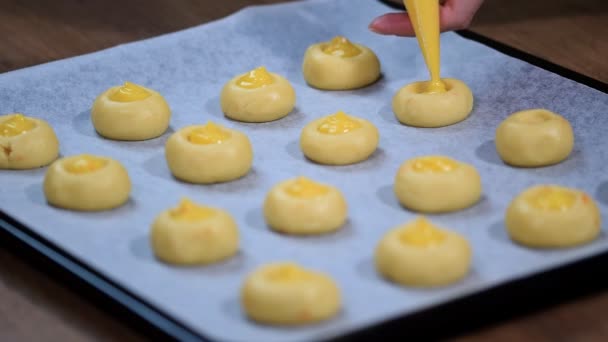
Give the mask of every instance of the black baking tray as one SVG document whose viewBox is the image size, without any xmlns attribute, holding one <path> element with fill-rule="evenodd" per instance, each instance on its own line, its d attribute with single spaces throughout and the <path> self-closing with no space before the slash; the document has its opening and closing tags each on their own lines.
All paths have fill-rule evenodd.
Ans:
<svg viewBox="0 0 608 342">
<path fill-rule="evenodd" d="M 603 290 L 608 288 L 608 276 L 604 275 L 603 269 L 608 262 L 608 252 L 552 270 L 514 281 L 410 315 L 403 316 L 341 337 L 335 341 L 366 341 L 375 338 L 385 338 L 397 336 L 430 340 L 456 336 L 507 319 Z M 94 302 L 99 307 L 142 335 L 155 340 L 210 341 L 206 337 L 194 332 L 158 308 L 151 305 L 134 293 L 125 289 L 9 216 L 0 207 L 0 243 L 14 254 L 28 261 L 30 265 L 66 287 Z M 608 89 L 607 84 L 470 31 L 465 30 L 456 32 L 461 36 L 478 42 L 503 53 L 606 93 Z"/>
</svg>

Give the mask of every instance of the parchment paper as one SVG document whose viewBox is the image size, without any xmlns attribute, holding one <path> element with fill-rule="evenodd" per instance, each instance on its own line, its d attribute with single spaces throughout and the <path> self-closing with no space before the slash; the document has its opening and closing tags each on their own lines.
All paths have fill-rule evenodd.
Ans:
<svg viewBox="0 0 608 342">
<path fill-rule="evenodd" d="M 597 198 L 605 218 L 608 200 L 608 145 L 604 130 L 608 127 L 607 95 L 450 33 L 442 37 L 442 76 L 462 79 L 471 87 L 477 101 L 471 117 L 462 123 L 439 129 L 417 129 L 398 124 L 389 107 L 393 94 L 405 84 L 428 77 L 415 39 L 377 36 L 366 29 L 370 19 L 389 10 L 382 3 L 366 0 L 318 0 L 263 7 L 249 8 L 220 21 L 187 30 L 86 55 L 0 75 L 0 112 L 21 112 L 48 120 L 58 133 L 63 157 L 83 152 L 115 157 L 127 167 L 134 185 L 130 202 L 117 210 L 100 213 L 79 213 L 47 206 L 41 185 L 46 168 L 30 171 L 0 171 L 0 202 L 2 210 L 102 273 L 209 338 L 232 341 L 305 341 L 338 335 L 509 281 L 608 250 L 606 235 L 588 245 L 574 249 L 537 251 L 510 243 L 501 221 L 510 199 L 530 185 L 552 183 L 581 188 Z M 387 230 L 414 218 L 416 214 L 400 208 L 390 189 L 398 166 L 410 157 L 438 152 L 474 164 L 482 175 L 485 196 L 480 203 L 464 211 L 430 217 L 436 223 L 464 234 L 474 246 L 473 271 L 463 282 L 445 288 L 430 290 L 404 289 L 382 280 L 375 272 L 371 258 L 376 243 Z M 338 317 L 326 323 L 303 328 L 281 328 L 258 325 L 247 320 L 240 309 L 238 295 L 244 275 L 263 263 L 289 259 L 330 274 L 342 288 L 344 308 Z M 239 256 L 213 267 L 172 268 L 155 260 L 148 244 L 149 225 L 159 212 L 175 205 L 183 196 L 231 211 L 238 222 L 243 242 Z M 230 183 L 207 186 L 188 185 L 172 179 L 164 160 L 163 147 L 169 134 L 188 124 L 203 123 L 210 119 L 247 133 L 255 150 L 254 167 L 247 177 Z M 332 235 L 306 238 L 288 237 L 271 232 L 264 224 L 261 209 L 264 196 L 274 183 L 298 175 L 304 175 L 338 186 L 346 196 L 350 209 L 347 227 Z M 570 158 L 559 165 L 534 169 L 518 169 L 504 166 L 496 154 L 493 141 L 495 127 L 512 111 L 543 106 L 567 117 L 575 128 L 576 146 Z M 97 136 L 89 119 L 92 102 L 104 89 L 127 80 L 148 86 L 164 95 L 173 110 L 171 129 L 160 138 L 143 142 L 115 142 Z M 308 45 L 329 39 L 340 33 L 375 50 L 383 65 L 383 79 L 363 90 L 336 92 L 319 91 L 306 86 L 300 71 L 303 54 Z M 316 165 L 304 159 L 296 143 L 301 129 L 309 121 L 339 110 L 371 120 L 381 131 L 380 149 L 367 161 L 353 166 L 331 167 Z M 297 109 L 285 119 L 265 124 L 245 124 L 224 119 L 219 106 L 219 91 L 227 79 L 261 65 L 288 78 L 297 91 Z"/>
</svg>

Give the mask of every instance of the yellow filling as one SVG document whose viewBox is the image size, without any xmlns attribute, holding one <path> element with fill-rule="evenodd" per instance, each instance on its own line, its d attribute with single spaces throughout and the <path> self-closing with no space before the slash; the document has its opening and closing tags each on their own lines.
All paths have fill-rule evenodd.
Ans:
<svg viewBox="0 0 608 342">
<path fill-rule="evenodd" d="M 113 93 L 109 95 L 109 99 L 113 101 L 120 102 L 130 102 L 142 100 L 147 98 L 152 95 L 148 90 L 141 86 L 130 82 L 126 82 L 119 88 Z"/>
<path fill-rule="evenodd" d="M 424 93 L 432 94 L 433 93 L 441 93 L 446 91 L 447 87 L 443 80 L 439 80 L 433 81 L 432 80 L 424 83 L 425 86 Z"/>
<path fill-rule="evenodd" d="M 212 216 L 216 213 L 216 209 L 198 205 L 193 202 L 187 198 L 183 198 L 180 202 L 179 206 L 170 210 L 169 214 L 173 219 L 183 221 L 198 221 L 207 219 Z"/>
<path fill-rule="evenodd" d="M 31 130 L 36 127 L 35 122 L 22 114 L 15 114 L 9 119 L 0 123 L 0 135 L 6 137 L 11 137 L 19 135 Z"/>
<path fill-rule="evenodd" d="M 329 187 L 316 182 L 312 180 L 305 177 L 299 177 L 292 182 L 285 188 L 285 192 L 294 197 L 305 199 L 309 199 L 329 193 Z"/>
<path fill-rule="evenodd" d="M 458 167 L 458 163 L 450 158 L 444 157 L 434 157 L 421 157 L 416 159 L 412 165 L 412 169 L 417 172 L 448 172 L 452 171 Z"/>
<path fill-rule="evenodd" d="M 323 45 L 322 50 L 324 53 L 335 56 L 347 58 L 352 57 L 359 55 L 361 51 L 358 47 L 353 44 L 346 38 L 342 36 L 336 36 L 329 42 Z"/>
<path fill-rule="evenodd" d="M 201 127 L 193 129 L 188 136 L 188 141 L 195 144 L 205 145 L 212 144 L 220 144 L 226 140 L 230 139 L 231 133 L 225 129 L 221 126 L 209 121 L 207 124 Z"/>
<path fill-rule="evenodd" d="M 67 162 L 64 167 L 68 172 L 76 174 L 83 174 L 93 172 L 98 170 L 104 167 L 108 163 L 106 159 L 97 157 L 92 155 L 82 155 Z"/>
<path fill-rule="evenodd" d="M 248 73 L 241 77 L 235 83 L 240 87 L 247 89 L 254 89 L 269 85 L 274 83 L 274 77 L 269 73 L 265 67 L 262 66 L 252 70 Z"/>
<path fill-rule="evenodd" d="M 332 115 L 326 117 L 318 127 L 317 130 L 322 133 L 329 134 L 334 134 L 334 135 L 346 133 L 357 129 L 362 126 L 359 122 L 355 120 L 350 116 L 346 114 L 342 111 L 338 111 L 338 112 Z"/>
<path fill-rule="evenodd" d="M 558 211 L 564 211 L 570 209 L 576 201 L 577 193 L 566 188 L 558 187 L 547 187 L 533 194 L 528 198 L 528 202 L 534 207 L 541 210 Z"/>
<path fill-rule="evenodd" d="M 405 244 L 421 247 L 428 247 L 441 244 L 446 239 L 446 234 L 440 229 L 423 217 L 419 217 L 406 228 L 400 235 L 401 242 Z"/>
<path fill-rule="evenodd" d="M 295 282 L 304 280 L 310 277 L 310 273 L 298 265 L 294 263 L 285 263 L 281 264 L 275 265 L 267 271 L 266 276 L 270 281 L 277 282 Z"/>
</svg>

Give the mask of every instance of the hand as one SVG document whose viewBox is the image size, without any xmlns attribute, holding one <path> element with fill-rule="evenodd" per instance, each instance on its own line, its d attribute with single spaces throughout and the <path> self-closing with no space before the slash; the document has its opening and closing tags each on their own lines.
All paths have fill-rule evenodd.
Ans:
<svg viewBox="0 0 608 342">
<path fill-rule="evenodd" d="M 441 32 L 447 31 L 464 29 L 468 27 L 473 19 L 475 14 L 482 4 L 484 0 L 445 0 L 440 8 L 440 14 Z M 390 13 L 381 16 L 373 20 L 369 27 L 374 32 L 386 35 L 411 36 L 416 36 L 413 27 L 407 13 Z"/>
</svg>

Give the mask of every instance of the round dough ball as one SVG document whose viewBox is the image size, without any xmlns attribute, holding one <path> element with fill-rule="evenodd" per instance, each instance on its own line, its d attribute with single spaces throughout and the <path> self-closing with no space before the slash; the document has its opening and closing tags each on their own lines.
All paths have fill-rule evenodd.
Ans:
<svg viewBox="0 0 608 342">
<path fill-rule="evenodd" d="M 164 98 L 156 91 L 126 81 L 124 85 L 110 88 L 97 97 L 93 105 L 91 115 L 92 122 L 97 132 L 102 136 L 109 139 L 131 141 L 145 140 L 154 138 L 163 134 L 168 128 L 171 115 L 170 109 Z"/>
<path fill-rule="evenodd" d="M 277 120 L 286 116 L 292 111 L 295 105 L 296 99 L 295 91 L 287 79 L 275 73 L 268 72 L 265 67 L 259 67 L 247 73 L 239 75 L 227 82 L 223 88 L 220 97 L 221 107 L 226 117 L 239 121 L 256 123 L 261 122 L 267 122 Z"/>
<path fill-rule="evenodd" d="M 346 37 L 338 36 L 329 41 L 311 45 L 307 50 L 305 54 L 302 68 L 304 77 L 307 83 L 313 87 L 326 90 L 349 90 L 364 87 L 375 82 L 380 76 L 381 67 L 378 58 L 372 50 L 362 45 L 350 42 Z"/>
<path fill-rule="evenodd" d="M 300 235 L 321 234 L 335 231 L 342 227 L 347 217 L 347 204 L 341 192 L 336 187 L 318 183 L 304 177 L 298 177 L 280 183 L 273 187 L 267 195 L 264 204 L 264 215 L 267 223 L 273 230 L 284 233 Z"/>
<path fill-rule="evenodd" d="M 165 155 L 169 168 L 174 176 L 181 180 L 192 183 L 206 184 L 230 181 L 240 178 L 247 174 L 252 165 L 253 155 L 251 143 L 246 135 L 236 130 L 230 129 L 210 122 L 205 125 L 194 125 L 183 128 L 173 134 L 167 141 L 165 149 Z"/>
<path fill-rule="evenodd" d="M 456 79 L 447 78 L 442 80 L 446 87 L 446 92 L 427 92 L 428 82 L 417 82 L 407 85 L 399 90 L 394 97 L 392 104 L 393 110 L 398 120 L 403 124 L 416 127 L 439 127 L 451 125 L 459 122 L 468 117 L 472 110 L 474 99 L 471 91 L 466 84 L 461 81 Z"/>
<path fill-rule="evenodd" d="M 151 245 L 155 255 L 161 260 L 167 263 L 181 265 L 209 264 L 229 258 L 238 252 L 239 244 L 239 234 L 236 223 L 230 214 L 223 210 L 198 205 L 187 199 L 183 199 L 178 207 L 164 211 L 158 215 L 152 225 L 150 236 Z"/>
<path fill-rule="evenodd" d="M 511 239 L 521 244 L 531 247 L 551 248 L 568 247 L 584 244 L 597 238 L 600 232 L 601 223 L 600 212 L 596 204 L 591 197 L 579 190 L 555 185 L 541 185 L 529 188 L 517 196 L 511 203 L 506 211 L 505 224 Z"/>
<path fill-rule="evenodd" d="M 44 193 L 49 204 L 66 209 L 85 211 L 96 211 L 112 209 L 121 206 L 128 200 L 131 189 L 131 183 L 126 169 L 117 161 L 107 157 L 84 154 L 62 158 L 52 163 L 46 173 L 44 180 Z"/>
<path fill-rule="evenodd" d="M 341 304 L 340 290 L 330 277 L 322 273 L 306 269 L 294 263 L 288 262 L 279 262 L 265 265 L 257 269 L 246 278 L 241 290 L 241 299 L 242 305 L 248 317 L 260 323 L 280 325 L 302 325 L 326 320 L 334 316 L 339 312 Z"/>
<path fill-rule="evenodd" d="M 341 111 L 334 114 L 313 121 L 306 125 L 302 131 L 300 138 L 300 146 L 305 156 L 315 162 L 328 165 L 344 165 L 356 163 L 366 160 L 377 148 L 379 140 L 379 133 L 377 128 L 370 122 L 364 119 L 348 115 Z"/>
<path fill-rule="evenodd" d="M 471 165 L 443 156 L 424 156 L 411 159 L 402 164 L 395 177 L 394 191 L 401 204 L 405 207 L 420 212 L 435 213 L 455 211 L 470 207 L 480 199 L 482 191 L 481 179 L 476 169 Z"/>
<path fill-rule="evenodd" d="M 471 248 L 466 239 L 457 233 L 439 228 L 421 216 L 414 221 L 393 229 L 385 234 L 377 246 L 375 252 L 375 262 L 378 272 L 388 279 L 401 285 L 417 287 L 432 287 L 448 285 L 464 278 L 469 271 L 471 262 Z"/>
<path fill-rule="evenodd" d="M 47 165 L 56 159 L 59 153 L 59 143 L 54 131 L 46 121 L 32 117 L 28 117 L 18 113 L 14 113 L 0 116 L 0 169 L 31 169 Z"/>
<path fill-rule="evenodd" d="M 515 166 L 530 167 L 544 166 L 558 163 L 566 159 L 572 151 L 574 143 L 574 137 L 573 130 L 569 122 L 561 116 L 545 109 L 533 109 L 517 112 L 511 115 L 500 124 L 496 131 L 496 144 L 497 152 L 505 163 Z"/>
</svg>

